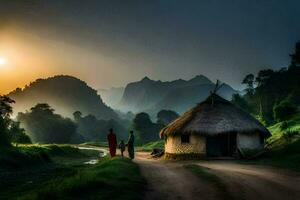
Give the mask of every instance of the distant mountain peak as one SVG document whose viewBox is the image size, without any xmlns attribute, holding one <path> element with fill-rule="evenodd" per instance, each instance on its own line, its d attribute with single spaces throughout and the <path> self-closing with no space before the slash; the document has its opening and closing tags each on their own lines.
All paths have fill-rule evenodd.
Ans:
<svg viewBox="0 0 300 200">
<path fill-rule="evenodd" d="M 210 79 L 209 80 L 206 76 L 199 74 L 201 75 L 197 75 L 193 78 L 187 81 L 194 84 L 213 84 Z"/>
<path fill-rule="evenodd" d="M 140 81 L 153 81 L 147 76 L 146 76 Z"/>
</svg>

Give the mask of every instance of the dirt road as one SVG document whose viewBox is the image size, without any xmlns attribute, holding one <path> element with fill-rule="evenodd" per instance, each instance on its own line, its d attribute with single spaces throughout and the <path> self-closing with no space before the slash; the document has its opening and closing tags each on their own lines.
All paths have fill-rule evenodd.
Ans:
<svg viewBox="0 0 300 200">
<path fill-rule="evenodd" d="M 292 172 L 287 171 L 264 166 L 249 165 L 239 164 L 232 161 L 206 161 L 184 162 L 177 162 L 157 160 L 150 159 L 147 153 L 137 153 L 135 161 L 140 166 L 142 174 L 147 180 L 148 184 L 145 199 L 204 199 L 223 199 L 219 194 L 218 188 L 184 168 L 184 165 L 189 164 L 195 164 L 205 168 L 211 173 L 217 175 L 225 186 L 227 190 L 234 199 L 251 200 L 287 200 L 300 199 L 300 175 Z"/>
</svg>

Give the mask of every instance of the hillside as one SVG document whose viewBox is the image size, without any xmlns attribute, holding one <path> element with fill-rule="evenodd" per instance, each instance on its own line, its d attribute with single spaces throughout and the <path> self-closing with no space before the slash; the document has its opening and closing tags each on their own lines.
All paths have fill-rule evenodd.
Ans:
<svg viewBox="0 0 300 200">
<path fill-rule="evenodd" d="M 120 109 L 124 111 L 128 111 L 130 110 L 135 112 L 144 111 L 154 113 L 162 109 L 171 109 L 175 111 L 180 113 L 184 111 L 193 106 L 206 98 L 211 90 L 214 88 L 214 83 L 206 77 L 202 75 L 199 75 L 189 80 L 183 80 L 181 79 L 167 82 L 157 81 L 152 80 L 146 77 L 139 81 L 128 84 L 125 89 L 120 105 Z M 236 91 L 226 84 L 220 91 L 220 95 L 228 99 L 231 99 L 232 94 L 236 92 Z"/>
<path fill-rule="evenodd" d="M 7 95 L 17 102 L 13 105 L 14 114 L 28 110 L 32 107 L 38 103 L 47 103 L 51 105 L 51 107 L 55 109 L 57 113 L 61 114 L 65 116 L 72 117 L 73 112 L 77 111 L 77 110 L 81 111 L 84 115 L 91 114 L 95 116 L 100 119 L 108 119 L 117 118 L 117 114 L 109 107 L 104 104 L 101 98 L 97 93 L 97 91 L 93 89 L 89 86 L 83 81 L 77 78 L 70 76 L 61 75 L 43 79 L 38 79 L 28 85 L 26 85 L 24 89 L 17 88 L 16 90 Z"/>
</svg>

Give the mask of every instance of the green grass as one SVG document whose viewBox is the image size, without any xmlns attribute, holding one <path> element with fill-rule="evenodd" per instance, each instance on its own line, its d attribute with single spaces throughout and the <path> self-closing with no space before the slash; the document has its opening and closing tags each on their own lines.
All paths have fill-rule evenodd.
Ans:
<svg viewBox="0 0 300 200">
<path fill-rule="evenodd" d="M 250 164 L 248 163 L 255 164 L 269 165 L 273 166 L 296 171 L 300 171 L 300 135 L 297 135 L 287 141 L 284 137 L 282 137 L 275 142 L 272 146 L 268 148 L 265 154 L 260 158 L 256 160 L 250 161 L 243 161 L 243 163 Z"/>
<path fill-rule="evenodd" d="M 152 151 L 153 148 L 159 148 L 164 149 L 164 140 L 157 140 L 159 141 L 150 142 L 136 148 L 138 152 L 139 151 L 148 151 L 148 152 Z"/>
<path fill-rule="evenodd" d="M 287 131 L 300 131 L 300 112 L 295 115 L 290 120 L 286 121 L 287 125 L 288 126 L 284 129 L 281 128 L 284 122 L 277 123 L 267 128 L 269 129 L 269 130 L 272 134 L 272 136 L 267 140 L 267 144 L 271 144 L 275 142 L 276 140 L 280 139 L 283 133 Z"/>
<path fill-rule="evenodd" d="M 0 199 L 121 199 L 142 199 L 144 189 L 145 181 L 141 176 L 138 166 L 129 159 L 117 157 L 113 159 L 105 158 L 98 158 L 99 152 L 91 150 L 80 150 L 69 145 L 19 145 L 17 148 L 1 149 L 0 159 L 1 163 L 5 163 L 5 166 L 0 166 Z M 94 165 L 87 165 L 83 163 L 94 158 L 99 159 L 99 163 Z M 12 159 L 8 162 L 7 158 Z"/>
<path fill-rule="evenodd" d="M 44 145 L 34 144 L 29 145 L 18 145 L 17 147 L 1 148 L 0 151 L 0 168 L 12 168 L 10 169 L 20 168 L 33 167 L 39 165 L 44 165 L 50 163 L 54 160 L 63 158 L 65 159 L 82 158 L 86 158 L 89 152 L 89 156 L 97 156 L 99 152 L 92 151 L 94 152 L 88 151 L 82 151 L 69 145 L 64 145 L 50 144 Z"/>
<path fill-rule="evenodd" d="M 285 122 L 277 123 L 269 127 L 268 128 L 272 135 L 271 137 L 267 139 L 266 146 L 266 153 L 259 159 L 252 161 L 246 161 L 243 163 L 261 164 L 266 165 L 270 165 L 282 168 L 291 169 L 291 170 L 300 171 L 300 112 L 291 119 Z"/>
<path fill-rule="evenodd" d="M 190 164 L 189 165 L 185 165 L 185 168 L 197 175 L 200 178 L 206 181 L 210 184 L 215 188 L 216 188 L 218 192 L 217 191 L 215 199 L 232 200 L 234 199 L 232 195 L 228 192 L 228 190 L 226 186 L 218 176 L 209 171 L 209 169 L 196 165 Z"/>
<path fill-rule="evenodd" d="M 22 199 L 126 199 L 142 199 L 145 183 L 144 179 L 140 175 L 138 166 L 136 164 L 125 158 L 116 157 L 112 159 L 107 158 L 99 163 L 93 166 L 76 170 L 67 177 L 58 177 L 48 182 L 42 187 L 36 188 L 21 198 Z"/>
</svg>

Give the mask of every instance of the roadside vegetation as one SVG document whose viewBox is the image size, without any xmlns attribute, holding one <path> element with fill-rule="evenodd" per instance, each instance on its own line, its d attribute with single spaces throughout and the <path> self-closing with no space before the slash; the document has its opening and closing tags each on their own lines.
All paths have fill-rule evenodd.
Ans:
<svg viewBox="0 0 300 200">
<path fill-rule="evenodd" d="M 117 157 L 112 159 L 107 157 L 103 158 L 98 157 L 99 152 L 94 150 L 81 150 L 69 145 L 20 145 L 14 148 L 9 148 L 1 152 L 1 163 L 5 163 L 5 166 L 0 166 L 0 198 L 3 199 L 94 199 L 118 199 L 122 196 L 122 199 L 142 199 L 145 183 L 145 181 L 140 174 L 138 166 L 129 159 Z M 94 165 L 84 163 L 92 159 L 97 159 L 99 162 Z"/>
<path fill-rule="evenodd" d="M 271 137 L 266 140 L 266 152 L 260 158 L 250 162 L 265 164 L 297 170 L 300 170 L 300 104 L 300 91 L 299 87 L 300 83 L 300 42 L 296 43 L 294 52 L 290 55 L 291 59 L 289 66 L 276 71 L 269 69 L 265 69 L 258 72 L 257 75 L 250 74 L 246 75 L 242 82 L 246 87 L 244 95 L 236 94 L 233 97 L 232 102 L 239 107 L 255 116 L 260 122 L 267 126 L 272 135 Z"/>
<path fill-rule="evenodd" d="M 141 146 L 139 146 L 135 149 L 138 151 L 143 151 L 150 152 L 154 149 L 156 148 L 160 149 L 164 149 L 164 140 L 157 140 L 159 141 L 155 141 L 147 143 Z"/>
<path fill-rule="evenodd" d="M 267 165 L 275 166 L 277 167 L 295 170 L 296 171 L 300 171 L 300 113 L 294 115 L 291 119 L 281 122 L 279 122 L 267 128 L 272 134 L 272 136 L 266 140 L 266 144 L 265 148 L 266 152 L 260 157 L 254 160 L 244 161 L 242 162 L 249 163 Z"/>
<path fill-rule="evenodd" d="M 123 199 L 142 199 L 143 195 L 143 188 L 145 185 L 144 179 L 140 176 L 138 167 L 128 159 L 121 158 L 117 157 L 118 158 L 111 159 L 105 158 L 100 163 L 90 167 L 72 168 L 65 168 L 65 177 L 58 176 L 44 183 L 43 187 L 37 188 L 27 192 L 27 194 L 21 199 L 120 199 L 120 197 Z"/>
</svg>

